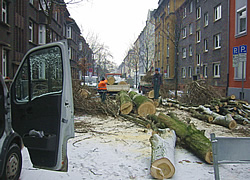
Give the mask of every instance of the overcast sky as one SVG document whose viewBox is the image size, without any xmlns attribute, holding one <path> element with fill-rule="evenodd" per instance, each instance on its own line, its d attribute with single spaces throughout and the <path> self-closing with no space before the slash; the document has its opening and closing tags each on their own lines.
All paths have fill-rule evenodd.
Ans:
<svg viewBox="0 0 250 180">
<path fill-rule="evenodd" d="M 101 42 L 108 46 L 113 56 L 113 61 L 118 65 L 122 62 L 125 57 L 126 53 L 131 46 L 135 41 L 145 26 L 148 12 L 149 9 L 152 10 L 158 7 L 158 0 L 89 0 L 88 2 L 86 1 L 80 4 L 70 5 L 67 6 L 71 16 L 77 23 L 79 27 L 82 31 L 82 35 L 86 38 L 88 33 L 93 33 L 98 36 Z"/>
</svg>

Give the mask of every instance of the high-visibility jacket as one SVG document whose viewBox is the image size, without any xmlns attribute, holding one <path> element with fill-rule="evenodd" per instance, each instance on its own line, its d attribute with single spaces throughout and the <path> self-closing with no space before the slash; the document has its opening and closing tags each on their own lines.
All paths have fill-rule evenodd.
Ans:
<svg viewBox="0 0 250 180">
<path fill-rule="evenodd" d="M 106 81 L 100 81 L 100 83 L 98 85 L 98 90 L 107 90 L 107 86 L 105 82 Z"/>
<path fill-rule="evenodd" d="M 105 78 L 104 82 L 107 84 L 108 84 L 108 82 Z"/>
</svg>

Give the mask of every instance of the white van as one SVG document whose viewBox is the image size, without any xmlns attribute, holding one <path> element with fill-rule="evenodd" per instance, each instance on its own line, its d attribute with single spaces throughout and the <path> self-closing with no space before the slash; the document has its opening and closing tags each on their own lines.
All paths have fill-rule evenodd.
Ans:
<svg viewBox="0 0 250 180">
<path fill-rule="evenodd" d="M 31 49 L 24 57 L 10 87 L 9 93 L 1 74 L 0 76 L 0 179 L 19 179 L 20 174 L 22 167 L 22 163 L 21 150 L 24 144 L 27 148 L 34 167 L 50 170 L 67 171 L 67 139 L 74 137 L 73 106 L 73 102 L 70 66 L 68 56 L 68 49 L 66 41 L 62 41 L 44 45 Z"/>
</svg>

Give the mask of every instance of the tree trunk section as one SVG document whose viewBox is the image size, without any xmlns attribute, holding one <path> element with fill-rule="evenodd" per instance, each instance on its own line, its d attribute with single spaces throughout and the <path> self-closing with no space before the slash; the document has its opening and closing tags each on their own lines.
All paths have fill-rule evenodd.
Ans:
<svg viewBox="0 0 250 180">
<path fill-rule="evenodd" d="M 156 109 L 154 103 L 153 105 L 153 101 L 149 99 L 145 96 L 142 95 L 135 92 L 136 93 L 130 93 L 133 92 L 132 90 L 129 94 L 129 95 L 131 98 L 136 107 L 137 112 L 140 116 L 145 117 L 149 114 L 154 114 L 156 113 Z"/>
<path fill-rule="evenodd" d="M 121 81 L 117 84 L 120 85 L 127 85 L 127 82 L 123 81 Z"/>
<path fill-rule="evenodd" d="M 210 140 L 206 137 L 202 131 L 196 129 L 193 124 L 189 125 L 187 125 L 181 121 L 176 117 L 171 117 L 162 113 L 160 113 L 157 118 L 160 121 L 165 124 L 165 126 L 175 131 L 177 136 L 181 139 L 181 141 L 185 143 L 186 147 L 189 149 L 201 159 L 211 164 L 213 160 L 212 155 L 212 148 Z"/>
<path fill-rule="evenodd" d="M 151 174 L 154 178 L 161 179 L 166 179 L 170 178 L 174 175 L 175 171 L 174 160 L 174 154 L 176 139 L 176 135 L 174 130 L 167 129 L 163 129 L 161 134 L 155 134 L 150 137 L 151 148 Z"/>
<path fill-rule="evenodd" d="M 223 116 L 210 110 L 209 108 L 205 108 L 204 106 L 199 106 L 199 110 L 200 109 L 205 113 L 214 117 L 213 121 L 211 121 L 211 123 L 221 125 L 230 129 L 234 129 L 238 126 L 237 125 L 236 121 L 232 118 L 231 114 L 227 114 L 226 116 Z"/>
<path fill-rule="evenodd" d="M 111 76 L 107 78 L 107 81 L 109 85 L 113 85 L 115 82 L 115 78 L 112 76 Z"/>
<path fill-rule="evenodd" d="M 151 90 L 148 94 L 148 98 L 153 99 L 154 97 L 154 90 Z"/>
<path fill-rule="evenodd" d="M 131 99 L 128 94 L 124 91 L 122 91 L 118 93 L 119 97 L 118 99 L 120 100 L 120 110 L 122 114 L 128 114 L 132 111 L 133 107 L 133 104 Z"/>
<path fill-rule="evenodd" d="M 206 122 L 210 122 L 213 121 L 213 117 L 209 115 L 204 114 L 200 114 L 200 113 L 192 109 L 189 109 L 190 112 L 192 117 L 199 119 Z"/>
</svg>

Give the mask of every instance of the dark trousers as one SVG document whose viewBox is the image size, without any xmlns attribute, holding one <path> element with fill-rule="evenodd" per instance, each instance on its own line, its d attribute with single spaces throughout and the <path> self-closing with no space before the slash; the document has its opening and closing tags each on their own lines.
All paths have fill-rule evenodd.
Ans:
<svg viewBox="0 0 250 180">
<path fill-rule="evenodd" d="M 104 90 L 100 90 L 99 93 L 101 97 L 101 101 L 104 102 L 105 102 L 106 98 L 106 93 L 108 92 Z"/>
<path fill-rule="evenodd" d="M 158 99 L 159 97 L 159 95 L 160 85 L 154 85 L 154 99 Z"/>
</svg>

